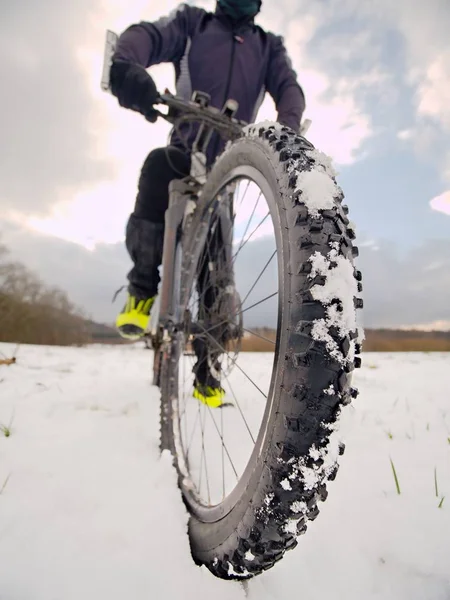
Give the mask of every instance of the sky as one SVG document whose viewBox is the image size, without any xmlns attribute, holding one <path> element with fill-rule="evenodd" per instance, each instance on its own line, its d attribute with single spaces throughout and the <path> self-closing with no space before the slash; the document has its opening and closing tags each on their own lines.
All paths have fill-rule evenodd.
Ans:
<svg viewBox="0 0 450 600">
<path fill-rule="evenodd" d="M 450 5 L 448 0 L 339 0 L 265 0 L 256 23 L 283 36 L 306 97 L 306 117 L 313 121 L 307 137 L 321 150 L 333 156 L 362 250 L 358 264 L 364 274 L 365 326 L 423 326 L 450 327 L 450 38 Z M 123 284 L 130 263 L 123 246 L 125 222 L 133 208 L 139 171 L 149 150 L 165 144 L 169 130 L 165 123 L 148 124 L 141 116 L 120 108 L 114 98 L 99 89 L 106 28 L 121 33 L 128 25 L 143 20 L 154 20 L 177 6 L 175 1 L 153 3 L 148 0 L 42 0 L 38 3 L 18 0 L 0 6 L 0 83 L 0 236 L 14 257 L 30 266 L 48 283 L 65 288 L 72 299 L 97 320 L 110 323 L 119 307 L 109 302 L 115 290 Z M 169 64 L 150 69 L 159 88 L 174 88 L 173 69 Z M 269 98 L 263 106 L 257 120 L 276 118 L 273 103 Z M 207 9 L 214 9 L 214 2 L 194 2 Z"/>
</svg>

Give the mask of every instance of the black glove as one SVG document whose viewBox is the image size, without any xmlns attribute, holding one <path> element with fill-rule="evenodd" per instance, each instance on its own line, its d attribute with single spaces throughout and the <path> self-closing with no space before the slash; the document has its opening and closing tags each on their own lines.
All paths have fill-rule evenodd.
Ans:
<svg viewBox="0 0 450 600">
<path fill-rule="evenodd" d="M 110 83 L 112 93 L 118 98 L 119 104 L 123 107 L 131 109 L 141 113 L 151 122 L 155 122 L 158 116 L 157 112 L 153 109 L 153 105 L 158 101 L 159 96 L 154 81 L 144 68 L 136 64 L 123 61 L 114 61 L 111 67 L 110 74 Z"/>
</svg>

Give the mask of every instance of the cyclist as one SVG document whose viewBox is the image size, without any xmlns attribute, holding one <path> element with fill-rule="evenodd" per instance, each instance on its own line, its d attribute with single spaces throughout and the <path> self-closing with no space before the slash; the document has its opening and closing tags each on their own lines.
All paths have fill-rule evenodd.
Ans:
<svg viewBox="0 0 450 600">
<path fill-rule="evenodd" d="M 274 98 L 280 123 L 298 131 L 305 106 L 304 95 L 285 49 L 282 38 L 265 31 L 253 22 L 261 7 L 261 0 L 218 0 L 215 12 L 208 12 L 198 7 L 182 4 L 168 16 L 152 23 L 142 22 L 131 26 L 120 36 L 110 71 L 111 90 L 122 106 L 140 112 L 152 123 L 157 119 L 154 107 L 158 97 L 156 85 L 146 69 L 152 65 L 166 62 L 174 64 L 176 79 L 176 94 L 189 100 L 194 89 L 210 94 L 212 105 L 220 109 L 228 98 L 232 98 L 240 104 L 236 118 L 253 123 L 266 91 Z M 128 275 L 128 299 L 116 322 L 120 335 L 130 339 L 139 339 L 148 328 L 151 309 L 160 283 L 158 268 L 161 264 L 164 228 L 164 216 L 168 203 L 168 187 L 171 180 L 188 175 L 190 170 L 189 153 L 174 133 L 169 147 L 156 149 L 150 152 L 141 170 L 135 207 L 126 226 L 126 247 L 134 265 Z M 210 376 L 201 383 L 196 377 L 196 394 L 200 400 L 218 404 L 223 393 L 217 380 Z M 217 134 L 208 146 L 207 163 L 211 165 L 224 146 Z"/>
</svg>

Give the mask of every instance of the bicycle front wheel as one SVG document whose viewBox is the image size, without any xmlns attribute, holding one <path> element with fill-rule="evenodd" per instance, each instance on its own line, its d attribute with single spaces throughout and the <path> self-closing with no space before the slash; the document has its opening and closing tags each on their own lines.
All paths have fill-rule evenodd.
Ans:
<svg viewBox="0 0 450 600">
<path fill-rule="evenodd" d="M 216 576 L 227 579 L 249 578 L 272 566 L 292 547 L 318 513 L 317 502 L 326 498 L 326 482 L 337 474 L 337 457 L 344 449 L 331 435 L 341 409 L 357 392 L 351 388 L 351 372 L 359 364 L 355 308 L 360 307 L 361 276 L 352 263 L 358 249 L 351 244 L 354 237 L 329 160 L 301 136 L 280 125 L 249 126 L 244 137 L 231 145 L 214 166 L 200 197 L 192 239 L 184 241 L 185 254 L 178 313 L 184 315 L 165 347 L 162 364 L 162 447 L 172 451 L 183 497 L 190 513 L 189 533 L 194 561 L 207 566 Z M 195 398 L 193 393 L 205 376 L 225 393 L 223 408 L 215 408 Z"/>
</svg>

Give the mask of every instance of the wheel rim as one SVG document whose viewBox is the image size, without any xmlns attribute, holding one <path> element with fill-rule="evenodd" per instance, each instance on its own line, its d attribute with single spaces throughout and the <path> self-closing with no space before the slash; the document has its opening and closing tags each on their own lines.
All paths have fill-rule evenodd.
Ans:
<svg viewBox="0 0 450 600">
<path fill-rule="evenodd" d="M 230 186 L 237 188 L 233 198 L 235 221 L 232 252 L 236 286 L 241 302 L 239 313 L 243 319 L 244 345 L 248 345 L 249 340 L 265 344 L 270 351 L 265 355 L 254 355 L 234 352 L 232 356 L 216 334 L 217 324 L 208 330 L 204 325 L 201 334 L 213 351 L 225 358 L 234 367 L 219 380 L 235 406 L 218 409 L 209 408 L 192 397 L 192 367 L 199 358 L 191 353 L 185 356 L 182 351 L 189 347 L 187 331 L 179 334 L 180 351 L 177 374 L 178 385 L 172 399 L 174 417 L 173 424 L 179 469 L 182 474 L 181 487 L 192 512 L 204 522 L 212 522 L 223 517 L 235 506 L 250 478 L 255 457 L 260 453 L 266 434 L 263 424 L 268 422 L 273 405 L 273 392 L 277 375 L 273 368 L 277 361 L 280 327 L 279 306 L 283 301 L 283 262 L 278 211 L 272 187 L 259 171 L 251 167 L 239 167 L 230 173 L 213 198 L 229 195 Z M 267 309 L 273 317 L 268 322 L 278 334 L 266 334 L 256 327 L 264 325 L 264 314 L 260 311 Z M 258 266 L 254 265 L 251 278 L 245 275 L 250 271 L 240 266 L 240 259 L 255 261 L 259 248 L 265 250 L 258 255 Z M 192 310 L 192 294 L 187 304 L 192 321 L 198 324 L 198 311 Z M 254 365 L 260 362 L 262 367 L 256 377 Z M 267 289 L 267 281 L 271 282 L 271 288 Z"/>
</svg>

